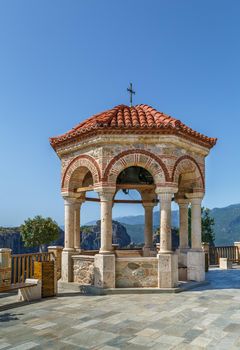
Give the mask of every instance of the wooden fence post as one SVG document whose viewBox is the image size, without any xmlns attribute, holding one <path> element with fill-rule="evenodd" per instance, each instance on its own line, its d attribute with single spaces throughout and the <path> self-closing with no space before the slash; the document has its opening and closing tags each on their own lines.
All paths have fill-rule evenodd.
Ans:
<svg viewBox="0 0 240 350">
<path fill-rule="evenodd" d="M 57 273 L 57 279 L 58 281 L 61 277 L 61 269 L 62 253 L 63 247 L 61 246 L 49 246 L 48 248 L 48 252 L 50 253 L 52 252 L 54 254 L 55 258 Z"/>
<path fill-rule="evenodd" d="M 210 254 L 209 243 L 203 242 L 202 243 L 202 248 L 205 254 L 205 272 L 208 272 L 210 263 Z"/>
<path fill-rule="evenodd" d="M 11 285 L 12 263 L 11 249 L 7 248 L 1 248 L 0 251 L 0 291 L 6 290 L 10 288 Z"/>
<path fill-rule="evenodd" d="M 237 258 L 239 264 L 240 262 L 240 242 L 234 242 L 234 246 L 238 247 L 237 248 Z"/>
</svg>

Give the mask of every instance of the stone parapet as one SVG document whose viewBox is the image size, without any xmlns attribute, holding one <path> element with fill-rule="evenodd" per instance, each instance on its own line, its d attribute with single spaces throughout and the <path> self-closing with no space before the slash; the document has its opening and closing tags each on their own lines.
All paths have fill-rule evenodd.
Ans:
<svg viewBox="0 0 240 350">
<path fill-rule="evenodd" d="M 61 280 L 64 282 L 72 282 L 73 280 L 73 264 L 72 255 L 74 255 L 76 250 L 68 248 L 64 248 L 62 252 L 62 263 L 61 276 Z"/>
<path fill-rule="evenodd" d="M 94 256 L 80 255 L 74 255 L 72 256 L 73 262 L 73 282 L 76 282 L 85 285 L 94 285 Z"/>
<path fill-rule="evenodd" d="M 174 253 L 161 253 L 157 255 L 158 263 L 158 287 L 161 288 L 174 288 L 178 286 L 178 255 Z"/>
<path fill-rule="evenodd" d="M 95 255 L 94 264 L 94 284 L 96 287 L 105 288 L 115 288 L 115 255 L 113 254 L 97 254 Z"/>
<path fill-rule="evenodd" d="M 158 259 L 150 257 L 139 258 L 133 257 L 135 258 L 116 258 L 116 287 L 121 288 L 127 288 L 148 287 L 158 287 Z"/>
<path fill-rule="evenodd" d="M 193 251 L 189 251 L 187 254 L 187 276 L 189 281 L 194 281 L 201 282 L 205 280 L 205 253 L 203 252 Z"/>
</svg>

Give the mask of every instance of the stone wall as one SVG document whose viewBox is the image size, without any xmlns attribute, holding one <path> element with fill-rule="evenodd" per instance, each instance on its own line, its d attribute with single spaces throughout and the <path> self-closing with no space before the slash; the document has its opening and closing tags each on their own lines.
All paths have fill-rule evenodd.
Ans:
<svg viewBox="0 0 240 350">
<path fill-rule="evenodd" d="M 121 288 L 146 287 L 158 287 L 158 262 L 157 258 L 151 258 L 153 257 L 145 258 L 139 258 L 136 257 L 132 258 L 116 258 L 116 287 Z"/>
<path fill-rule="evenodd" d="M 73 282 L 75 282 L 80 283 L 84 285 L 93 285 L 94 283 L 94 256 L 86 256 L 74 255 L 72 256 L 73 262 Z"/>
</svg>

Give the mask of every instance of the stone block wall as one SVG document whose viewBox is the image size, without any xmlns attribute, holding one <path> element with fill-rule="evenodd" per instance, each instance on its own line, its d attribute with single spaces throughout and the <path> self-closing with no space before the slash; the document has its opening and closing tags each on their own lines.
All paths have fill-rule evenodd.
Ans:
<svg viewBox="0 0 240 350">
<path fill-rule="evenodd" d="M 151 287 L 158 287 L 158 262 L 157 258 L 151 258 L 153 257 L 145 258 L 139 258 L 133 257 L 135 258 L 116 258 L 116 287 L 120 288 Z"/>
<path fill-rule="evenodd" d="M 82 283 L 80 284 L 87 285 L 93 285 L 94 283 L 94 256 L 84 256 L 74 255 L 73 257 L 72 255 L 73 263 L 73 282 Z"/>
</svg>

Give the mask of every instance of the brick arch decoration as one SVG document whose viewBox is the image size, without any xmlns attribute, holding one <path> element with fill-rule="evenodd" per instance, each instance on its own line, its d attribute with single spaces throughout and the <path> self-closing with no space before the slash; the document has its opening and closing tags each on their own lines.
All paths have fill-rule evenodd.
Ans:
<svg viewBox="0 0 240 350">
<path fill-rule="evenodd" d="M 144 168 L 150 172 L 154 179 L 155 184 L 162 184 L 166 182 L 170 182 L 171 181 L 168 170 L 166 166 L 160 158 L 148 151 L 144 150 L 135 149 L 131 150 L 124 151 L 119 154 L 112 159 L 106 167 L 102 181 L 115 184 L 118 176 L 122 170 L 131 166 L 139 166 Z"/>
<path fill-rule="evenodd" d="M 196 176 L 196 180 L 200 178 L 201 186 L 202 189 L 206 188 L 205 187 L 205 183 L 204 176 L 199 165 L 195 159 L 190 156 L 186 155 L 177 159 L 177 161 L 176 161 L 172 172 L 172 176 L 171 181 L 177 183 L 178 183 L 179 177 L 182 173 L 193 172 L 195 172 Z"/>
<path fill-rule="evenodd" d="M 87 168 L 91 173 L 93 178 L 93 183 L 96 183 L 100 181 L 101 175 L 100 167 L 94 158 L 88 155 L 80 155 L 73 159 L 68 165 L 62 177 L 62 181 L 61 186 L 62 191 L 67 190 L 68 190 L 70 183 L 71 178 L 73 174 L 78 168 L 83 167 Z"/>
</svg>

